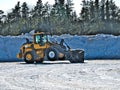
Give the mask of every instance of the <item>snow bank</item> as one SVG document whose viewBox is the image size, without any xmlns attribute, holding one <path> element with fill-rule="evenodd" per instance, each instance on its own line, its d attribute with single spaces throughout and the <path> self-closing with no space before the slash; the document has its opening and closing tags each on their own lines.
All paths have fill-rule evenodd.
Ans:
<svg viewBox="0 0 120 90">
<path fill-rule="evenodd" d="M 50 37 L 50 40 L 57 40 L 59 42 L 62 38 L 65 39 L 66 42 L 71 48 L 76 49 L 84 49 L 85 51 L 85 59 L 120 59 L 120 36 L 106 35 L 99 34 L 101 35 L 89 36 L 79 36 L 75 35 L 75 36 L 68 35 L 54 36 Z M 30 38 L 29 34 L 28 36 L 0 36 L 0 61 L 18 61 L 18 58 L 17 60 L 16 55 L 19 51 L 20 46 L 24 43 L 26 42 L 25 38 L 28 37 Z"/>
<path fill-rule="evenodd" d="M 24 44 L 25 40 L 23 37 L 17 37 L 5 36 L 7 37 L 0 36 L 0 61 L 6 61 L 11 60 L 9 61 L 19 60 L 16 58 L 16 54 L 19 52 L 19 48 L 22 44 L 23 42 Z"/>
<path fill-rule="evenodd" d="M 98 34 L 100 35 L 86 36 L 79 36 L 75 35 L 75 36 L 66 35 L 62 35 L 58 37 L 59 36 L 53 36 L 53 38 L 55 37 L 57 38 L 57 42 L 58 41 L 63 38 L 64 38 L 66 42 L 70 45 L 71 48 L 76 49 L 84 49 L 85 53 L 85 59 L 120 59 L 120 36 L 116 36 L 110 35 Z"/>
</svg>

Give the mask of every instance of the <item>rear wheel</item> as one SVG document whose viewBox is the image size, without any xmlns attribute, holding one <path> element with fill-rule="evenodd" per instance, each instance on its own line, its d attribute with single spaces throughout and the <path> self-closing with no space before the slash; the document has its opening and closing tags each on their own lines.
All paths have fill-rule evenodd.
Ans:
<svg viewBox="0 0 120 90">
<path fill-rule="evenodd" d="M 29 52 L 25 53 L 24 57 L 24 61 L 29 64 L 34 63 L 34 56 L 32 52 Z"/>
</svg>

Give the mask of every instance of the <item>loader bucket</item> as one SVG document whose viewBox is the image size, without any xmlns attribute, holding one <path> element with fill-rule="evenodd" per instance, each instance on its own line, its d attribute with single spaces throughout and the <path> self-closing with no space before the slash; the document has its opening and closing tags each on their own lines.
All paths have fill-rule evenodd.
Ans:
<svg viewBox="0 0 120 90">
<path fill-rule="evenodd" d="M 72 63 L 84 63 L 84 51 L 82 50 L 71 50 L 73 51 L 69 51 L 66 55 L 66 59 L 67 59 Z"/>
</svg>

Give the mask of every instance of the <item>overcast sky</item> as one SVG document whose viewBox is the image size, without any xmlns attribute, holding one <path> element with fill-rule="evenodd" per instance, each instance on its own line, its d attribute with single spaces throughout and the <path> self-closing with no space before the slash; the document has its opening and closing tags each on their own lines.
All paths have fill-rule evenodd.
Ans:
<svg viewBox="0 0 120 90">
<path fill-rule="evenodd" d="M 4 0 L 0 0 L 0 10 L 2 10 L 6 12 L 7 10 L 7 12 L 11 10 L 13 7 L 14 9 L 14 7 L 18 1 L 20 1 L 21 5 L 23 2 L 27 2 L 29 6 L 34 6 L 38 0 Z M 73 0 L 74 6 L 74 10 L 78 11 L 77 12 L 78 15 L 79 11 L 80 13 L 81 7 L 80 5 L 82 0 Z M 54 4 L 54 1 L 56 0 L 42 0 L 43 4 L 44 3 L 48 1 L 50 5 L 51 4 Z M 120 6 L 120 0 L 112 0 L 115 1 L 116 5 L 119 6 Z"/>
</svg>

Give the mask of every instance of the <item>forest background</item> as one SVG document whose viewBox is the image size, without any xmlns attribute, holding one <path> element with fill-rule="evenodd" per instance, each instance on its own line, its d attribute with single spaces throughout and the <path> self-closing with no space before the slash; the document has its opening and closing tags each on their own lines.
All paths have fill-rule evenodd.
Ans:
<svg viewBox="0 0 120 90">
<path fill-rule="evenodd" d="M 70 34 L 75 35 L 73 34 L 82 35 L 90 35 L 103 34 L 107 34 L 120 35 L 120 8 L 115 4 L 114 0 L 82 0 L 81 8 L 82 6 L 82 8 L 79 15 L 77 15 L 75 10 L 73 10 L 74 6 L 74 4 L 72 0 L 67 0 L 67 2 L 64 1 L 66 0 L 55 0 L 55 3 L 52 5 L 50 5 L 47 1 L 44 5 L 42 1 L 43 0 L 39 0 L 35 3 L 37 4 L 31 9 L 29 8 L 27 3 L 25 2 L 22 3 L 18 2 L 17 3 L 12 9 L 10 13 L 4 14 L 4 10 L 0 10 L 0 35 L 19 35 L 23 33 L 27 33 L 31 31 L 32 30 L 37 30 L 51 32 L 49 33 L 58 35 L 65 34 Z"/>
</svg>

